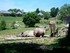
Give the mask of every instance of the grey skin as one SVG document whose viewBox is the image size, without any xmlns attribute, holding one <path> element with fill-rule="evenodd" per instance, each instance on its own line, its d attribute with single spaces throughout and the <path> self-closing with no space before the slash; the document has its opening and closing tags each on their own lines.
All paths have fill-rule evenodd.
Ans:
<svg viewBox="0 0 70 53">
<path fill-rule="evenodd" d="M 46 28 L 36 28 L 33 33 L 35 37 L 41 37 L 39 36 L 44 37 L 45 33 L 49 28 L 45 27 Z"/>
</svg>

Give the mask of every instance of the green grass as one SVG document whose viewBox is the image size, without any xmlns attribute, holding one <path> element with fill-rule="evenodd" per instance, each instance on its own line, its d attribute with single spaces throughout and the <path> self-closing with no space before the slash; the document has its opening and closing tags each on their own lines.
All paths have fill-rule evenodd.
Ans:
<svg viewBox="0 0 70 53">
<path fill-rule="evenodd" d="M 64 47 L 62 47 L 62 50 L 60 49 L 61 47 L 60 44 L 58 40 L 59 40 L 64 37 L 54 37 L 52 38 L 50 37 L 50 38 L 31 38 L 31 39 L 27 38 L 26 39 L 20 39 L 20 40 L 6 40 L 5 37 L 8 37 L 8 36 L 13 36 L 14 34 L 16 36 L 22 32 L 26 31 L 26 30 L 32 30 L 35 29 L 35 27 L 31 27 L 31 28 L 18 27 L 17 29 L 11 29 L 9 24 L 11 24 L 12 22 L 14 22 L 14 21 L 19 21 L 18 24 L 22 25 L 22 26 L 24 26 L 24 23 L 22 22 L 22 17 L 0 17 L 0 22 L 1 20 L 5 20 L 7 24 L 7 29 L 5 30 L 0 31 L 0 47 L 1 49 L 0 50 L 2 53 L 33 53 L 36 52 L 39 53 L 40 52 L 41 53 L 40 51 L 42 50 L 43 51 L 43 53 L 49 53 L 50 52 L 50 53 L 53 53 L 54 51 L 57 51 L 55 53 L 59 52 L 60 53 L 64 49 L 65 46 Z M 41 26 L 44 27 L 44 26 L 48 26 L 48 23 L 46 21 L 43 20 L 41 22 L 37 24 L 37 26 Z M 58 24 L 58 27 L 61 29 L 62 27 L 64 27 L 64 24 Z M 50 35 L 50 30 L 49 30 L 46 32 L 47 35 Z M 67 47 L 65 49 L 68 48 L 70 50 L 70 47 Z M 55 50 L 58 49 L 58 50 Z M 7 36 L 7 35 L 9 35 Z M 45 52 L 45 51 L 47 51 Z M 61 50 L 61 51 L 60 50 Z M 38 52 L 37 51 L 38 51 Z M 59 51 L 60 51 L 60 52 Z"/>
<path fill-rule="evenodd" d="M 34 28 L 24 28 L 25 25 L 24 24 L 22 21 L 23 20 L 23 17 L 4 17 L 4 16 L 0 17 L 0 22 L 1 22 L 1 20 L 5 20 L 7 25 L 7 29 L 5 30 L 0 31 L 0 36 L 6 36 L 6 35 L 18 35 L 20 33 L 27 30 L 33 30 L 35 27 Z M 44 20 L 42 19 L 42 20 L 40 20 L 40 23 L 35 24 L 38 26 L 42 26 L 42 27 L 48 26 L 49 23 L 48 22 L 49 22 L 49 20 L 54 20 L 54 19 Z M 11 28 L 11 25 L 14 21 L 17 22 L 17 24 L 20 24 L 21 26 L 19 26 L 17 29 L 13 29 Z M 64 26 L 63 24 L 59 24 L 58 27 L 60 27 L 60 28 Z M 48 35 L 50 34 L 50 30 L 47 31 L 46 33 Z M 21 26 L 23 26 L 21 27 Z"/>
<path fill-rule="evenodd" d="M 4 36 L 9 35 L 16 35 L 23 31 L 28 30 L 23 28 L 21 28 L 24 27 L 24 23 L 21 21 L 23 20 L 22 17 L 6 17 L 2 16 L 1 18 L 0 16 L 0 22 L 3 20 L 5 20 L 7 25 L 6 27 L 8 28 L 5 30 L 0 31 L 0 36 L 2 35 L 6 35 Z M 14 21 L 18 23 L 16 24 L 20 24 L 22 27 L 19 27 L 16 29 L 11 29 L 11 26 Z"/>
<path fill-rule="evenodd" d="M 22 17 L 0 17 L 0 21 L 3 20 L 7 21 L 5 22 L 10 22 L 10 23 L 14 21 L 22 21 Z"/>
<path fill-rule="evenodd" d="M 24 26 L 24 25 L 23 21 L 22 23 L 23 17 L 0 17 L 0 23 L 2 20 L 6 20 L 5 21 L 7 25 L 7 28 L 10 28 L 13 22 L 17 22 L 17 24 L 21 24 L 19 25 Z"/>
<path fill-rule="evenodd" d="M 49 51 L 54 48 L 59 46 L 55 45 L 53 45 L 57 43 L 57 39 L 55 38 L 47 38 L 45 39 L 41 38 L 43 39 L 38 38 L 37 39 L 33 39 L 25 40 L 16 40 L 8 41 L 4 41 L 0 42 L 0 49 L 1 47 L 0 51 L 3 53 L 3 52 L 6 53 L 42 53 L 38 51 L 42 51 L 44 53 L 48 53 L 48 51 Z M 45 51 L 46 51 L 46 52 L 45 52 Z"/>
<path fill-rule="evenodd" d="M 6 27 L 8 28 L 5 30 L 0 31 L 0 36 L 13 35 L 17 35 L 22 32 L 28 30 L 33 30 L 35 28 L 24 28 L 25 25 L 24 24 L 22 21 L 23 19 L 23 17 L 6 17 L 2 16 L 1 18 L 0 16 L 0 22 L 3 20 L 5 20 L 7 25 Z M 22 27 L 19 26 L 17 29 L 13 29 L 12 30 L 11 25 L 14 21 L 18 23 L 16 24 L 20 24 Z M 43 21 L 46 22 L 47 21 L 42 20 L 42 23 L 37 24 L 40 26 L 47 26 L 45 25 L 47 24 L 43 23 Z"/>
<path fill-rule="evenodd" d="M 48 45 L 53 44 L 58 42 L 56 41 L 60 38 L 37 38 L 33 39 L 26 39 L 14 40 L 9 40 L 1 41 L 0 44 L 6 43 L 4 44 L 13 43 L 22 43 L 20 42 L 25 43 L 30 43 L 43 44 Z"/>
<path fill-rule="evenodd" d="M 35 24 L 35 26 L 44 27 L 48 26 L 49 22 L 48 20 L 42 19 L 41 18 L 40 23 Z"/>
<path fill-rule="evenodd" d="M 22 32 L 26 31 L 27 30 L 32 30 L 36 28 L 34 27 L 28 28 L 20 27 L 16 28 L 18 29 L 12 29 L 10 28 L 11 24 L 11 23 L 15 21 L 15 22 L 18 21 L 18 25 L 19 24 L 23 26 L 24 26 L 24 23 L 21 21 L 23 20 L 22 17 L 0 17 L 0 21 L 3 20 L 5 20 L 7 24 L 7 29 L 5 30 L 0 31 L 0 47 L 3 46 L 2 49 L 4 48 L 6 50 L 3 50 L 7 53 L 10 51 L 16 51 L 21 51 L 20 48 L 21 49 L 22 48 L 24 48 L 23 50 L 22 51 L 24 50 L 26 48 L 23 47 L 25 47 L 25 42 L 26 44 L 27 48 L 26 46 L 28 52 L 28 48 L 30 48 L 34 49 L 32 48 L 32 44 L 36 44 L 41 45 L 41 44 L 46 45 L 52 45 L 50 46 L 49 47 L 50 49 L 54 47 L 54 48 L 58 46 L 57 43 L 59 42 L 57 40 L 62 37 L 55 38 L 57 37 L 51 38 L 44 38 L 46 39 L 42 38 L 30 39 L 16 40 L 3 40 L 5 36 L 6 38 L 7 34 L 9 36 L 13 35 L 11 36 L 15 35 L 16 35 L 16 36 Z M 40 26 L 44 26 L 43 27 L 48 25 L 49 24 L 45 21 L 47 20 L 41 20 L 41 22 L 37 24 Z M 58 27 L 62 28 L 63 26 L 64 28 L 64 24 L 59 24 Z M 49 29 L 46 33 L 46 34 L 50 35 L 50 31 Z M 11 45 L 13 50 L 10 50 L 9 48 Z M 20 49 L 19 50 L 16 49 L 16 50 L 14 48 L 19 48 Z M 37 46 L 34 47 L 39 48 Z M 7 45 L 6 45 L 4 44 L 9 44 Z M 49 19 L 52 20 L 54 19 Z M 30 46 L 31 43 L 31 47 Z M 19 47 L 21 46 L 21 48 Z M 10 24 L 10 25 L 9 26 L 9 24 Z M 2 41 L 1 42 L 1 40 L 2 40 Z M 23 44 L 22 45 L 22 43 L 23 43 Z M 2 46 L 2 44 L 3 44 L 3 45 Z M 28 46 L 28 44 L 29 44 L 29 45 Z M 56 44 L 56 45 L 55 46 L 55 44 Z M 7 46 L 7 49 L 6 47 Z M 13 53 L 14 53 L 15 52 L 13 52 Z M 16 53 L 17 53 L 18 52 L 16 52 Z M 47 48 L 48 48 L 48 47 L 47 47 Z"/>
<path fill-rule="evenodd" d="M 22 32 L 28 30 L 33 30 L 35 28 L 20 28 L 16 29 L 12 29 L 0 31 L 0 36 L 12 35 L 17 35 Z"/>
</svg>

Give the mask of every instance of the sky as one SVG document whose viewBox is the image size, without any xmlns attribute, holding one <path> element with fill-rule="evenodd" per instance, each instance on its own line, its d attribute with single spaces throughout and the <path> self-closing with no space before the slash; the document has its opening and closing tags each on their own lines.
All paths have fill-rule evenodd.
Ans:
<svg viewBox="0 0 70 53">
<path fill-rule="evenodd" d="M 51 11 L 49 10 L 53 7 L 57 7 L 55 8 L 59 7 L 59 8 L 65 4 L 70 4 L 70 0 L 0 0 L 0 10 L 7 10 L 11 8 L 13 9 L 14 8 L 21 9 L 22 11 L 22 9 L 26 12 L 31 11 L 35 11 L 38 7 L 40 10 Z"/>
</svg>

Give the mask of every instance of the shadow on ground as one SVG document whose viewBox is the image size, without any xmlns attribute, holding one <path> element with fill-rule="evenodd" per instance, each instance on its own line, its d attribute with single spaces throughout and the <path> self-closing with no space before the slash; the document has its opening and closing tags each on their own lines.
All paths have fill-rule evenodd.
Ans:
<svg viewBox="0 0 70 53">
<path fill-rule="evenodd" d="M 3 53 L 59 53 L 60 52 L 65 53 L 69 53 L 70 52 L 69 49 L 61 47 L 59 47 L 59 46 L 55 44 L 49 45 L 36 44 L 30 43 L 10 43 L 8 44 L 0 44 L 0 52 Z"/>
<path fill-rule="evenodd" d="M 64 38 L 62 38 L 58 40 L 57 39 L 58 43 L 49 45 L 40 44 L 32 43 L 10 43 L 6 44 L 8 43 L 4 44 L 0 44 L 0 53 L 70 53 L 70 22 L 69 25 L 67 36 Z"/>
</svg>

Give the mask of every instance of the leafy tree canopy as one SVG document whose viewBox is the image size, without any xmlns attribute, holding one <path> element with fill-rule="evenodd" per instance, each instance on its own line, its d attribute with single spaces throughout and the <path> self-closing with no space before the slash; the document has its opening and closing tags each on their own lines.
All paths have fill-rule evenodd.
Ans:
<svg viewBox="0 0 70 53">
<path fill-rule="evenodd" d="M 50 14 L 52 17 L 56 17 L 57 14 L 59 10 L 59 8 L 56 8 L 54 7 L 49 10 L 51 11 Z"/>
<path fill-rule="evenodd" d="M 36 11 L 37 15 L 40 11 L 39 8 L 37 8 Z"/>
<path fill-rule="evenodd" d="M 39 22 L 41 18 L 38 16 L 36 12 L 28 12 L 28 13 L 24 15 L 23 20 L 24 24 L 29 27 L 34 27 L 35 24 Z"/>
<path fill-rule="evenodd" d="M 41 11 L 42 15 L 43 13 L 44 19 L 49 19 L 51 17 L 49 13 L 42 10 Z"/>
<path fill-rule="evenodd" d="M 59 19 L 61 19 L 66 16 L 70 16 L 70 4 L 64 4 L 60 9 L 58 16 L 59 16 Z"/>
</svg>

